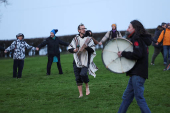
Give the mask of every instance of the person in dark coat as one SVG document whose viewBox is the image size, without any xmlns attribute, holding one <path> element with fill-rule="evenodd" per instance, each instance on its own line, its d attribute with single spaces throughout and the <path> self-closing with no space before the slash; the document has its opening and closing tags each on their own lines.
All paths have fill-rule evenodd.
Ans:
<svg viewBox="0 0 170 113">
<path fill-rule="evenodd" d="M 133 52 L 127 51 L 128 52 L 123 51 L 123 52 L 121 51 L 117 53 L 119 57 L 124 57 L 128 59 L 135 60 L 136 60 L 136 62 L 133 68 L 126 73 L 127 76 L 130 76 L 130 78 L 126 89 L 124 93 L 122 98 L 123 100 L 119 109 L 118 113 L 126 113 L 127 110 L 129 106 L 135 97 L 136 100 L 138 105 L 140 108 L 142 113 L 151 113 L 149 107 L 148 107 L 144 97 L 143 95 L 144 91 L 144 84 L 146 79 L 148 79 L 148 46 L 151 45 L 152 41 L 151 39 L 151 35 L 147 34 L 146 31 L 141 23 L 137 20 L 132 20 L 134 21 L 131 21 L 129 26 L 127 30 L 130 34 L 129 37 L 131 41 L 133 44 Z"/>
<path fill-rule="evenodd" d="M 59 31 L 57 29 L 53 29 L 50 33 L 50 36 L 43 42 L 39 45 L 37 46 L 36 50 L 38 50 L 46 45 L 47 45 L 48 55 L 47 71 L 47 73 L 45 74 L 50 75 L 51 73 L 51 68 L 52 62 L 57 62 L 57 66 L 58 68 L 59 74 L 63 74 L 63 73 L 60 61 L 60 57 L 59 44 L 66 46 L 70 45 L 69 44 L 69 43 L 64 42 L 54 35 Z"/>
<path fill-rule="evenodd" d="M 159 45 L 154 44 L 158 42 L 157 41 L 161 33 L 166 27 L 166 23 L 162 23 L 162 25 L 159 25 L 155 31 L 155 33 L 152 41 L 153 41 L 152 45 L 154 46 L 154 51 L 151 62 L 151 65 L 154 65 L 154 62 L 156 58 L 159 54 L 161 51 L 163 57 L 163 46 L 159 44 Z"/>
<path fill-rule="evenodd" d="M 0 45 L 0 50 L 3 51 L 5 51 L 5 49 L 1 46 Z"/>
</svg>

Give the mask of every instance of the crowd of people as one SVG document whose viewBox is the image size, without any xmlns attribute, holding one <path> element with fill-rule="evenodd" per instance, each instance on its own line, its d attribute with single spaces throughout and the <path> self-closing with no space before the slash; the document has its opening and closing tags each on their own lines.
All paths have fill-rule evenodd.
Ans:
<svg viewBox="0 0 170 113">
<path fill-rule="evenodd" d="M 122 38 L 121 33 L 117 29 L 117 25 L 112 23 L 111 27 L 112 29 L 106 33 L 104 37 L 99 42 L 93 38 L 92 31 L 86 29 L 84 24 L 80 24 L 78 27 L 78 34 L 72 39 L 71 43 L 65 42 L 61 40 L 55 35 L 58 31 L 57 29 L 53 29 L 50 33 L 50 36 L 46 40 L 36 47 L 31 46 L 27 44 L 24 40 L 24 34 L 20 33 L 16 35 L 16 40 L 12 42 L 12 44 L 7 48 L 0 47 L 0 49 L 6 53 L 10 51 L 10 50 L 14 50 L 14 54 L 13 57 L 14 61 L 13 66 L 13 78 L 22 78 L 22 71 L 24 66 L 25 52 L 25 48 L 39 51 L 38 50 L 47 45 L 48 49 L 47 75 L 51 75 L 51 68 L 52 62 L 56 62 L 58 67 L 59 74 L 63 74 L 60 60 L 60 56 L 59 45 L 68 46 L 68 51 L 73 54 L 74 59 L 73 62 L 73 67 L 75 78 L 79 93 L 79 98 L 83 97 L 83 93 L 82 88 L 84 82 L 86 86 L 86 95 L 90 95 L 89 82 L 88 72 L 90 76 L 91 75 L 96 76 L 95 72 L 99 69 L 97 67 L 94 63 L 93 60 L 96 55 L 95 48 L 96 44 L 102 45 L 106 41 L 116 38 Z M 141 22 L 137 20 L 130 21 L 127 31 L 127 37 L 133 44 L 133 52 L 125 51 L 118 51 L 117 56 L 132 60 L 137 60 L 137 61 L 133 68 L 126 72 L 126 75 L 130 77 L 126 90 L 125 90 L 122 98 L 123 100 L 120 106 L 118 113 L 125 113 L 135 96 L 137 103 L 140 108 L 142 113 L 150 113 L 150 110 L 147 104 L 143 95 L 144 91 L 144 84 L 146 79 L 148 79 L 148 46 L 153 45 L 154 47 L 154 52 L 152 58 L 151 65 L 155 65 L 155 60 L 159 53 L 161 52 L 164 60 L 163 63 L 165 65 L 169 62 L 170 58 L 170 23 L 163 23 L 156 28 L 155 33 L 153 39 L 151 36 L 145 29 Z M 18 72 L 16 71 L 18 67 Z"/>
</svg>

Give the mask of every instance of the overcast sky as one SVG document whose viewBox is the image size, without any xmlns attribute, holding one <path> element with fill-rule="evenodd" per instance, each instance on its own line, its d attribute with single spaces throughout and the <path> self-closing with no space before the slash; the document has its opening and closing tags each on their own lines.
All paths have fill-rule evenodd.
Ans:
<svg viewBox="0 0 170 113">
<path fill-rule="evenodd" d="M 25 38 L 32 38 L 45 37 L 49 36 L 51 30 L 55 28 L 59 30 L 57 36 L 77 34 L 77 26 L 81 23 L 85 24 L 86 28 L 95 32 L 105 32 L 111 29 L 111 24 L 116 23 L 118 30 L 126 30 L 131 20 L 137 19 L 142 22 L 145 28 L 155 28 L 163 22 L 170 23 L 170 14 L 169 10 L 170 4 L 170 0 L 111 0 L 8 0 L 9 5 L 5 6 L 2 4 L 0 6 L 1 22 L 0 20 L 0 40 L 6 40 L 15 39 L 16 34 L 21 33 L 25 34 Z"/>
</svg>

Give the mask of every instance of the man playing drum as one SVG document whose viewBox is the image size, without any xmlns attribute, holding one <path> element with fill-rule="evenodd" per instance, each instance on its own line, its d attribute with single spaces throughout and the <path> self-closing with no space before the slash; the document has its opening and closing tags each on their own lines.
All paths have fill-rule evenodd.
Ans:
<svg viewBox="0 0 170 113">
<path fill-rule="evenodd" d="M 81 23 L 78 27 L 78 29 L 79 35 L 76 35 L 76 37 L 74 37 L 68 48 L 68 51 L 72 53 L 73 53 L 74 58 L 73 65 L 74 73 L 76 78 L 76 82 L 78 87 L 79 93 L 79 98 L 82 97 L 83 97 L 82 86 L 84 82 L 86 85 L 86 95 L 88 95 L 90 94 L 89 85 L 88 86 L 89 79 L 87 73 L 88 70 L 89 72 L 89 74 L 94 76 L 94 77 L 96 76 L 95 73 L 97 70 L 97 68 L 93 62 L 93 58 L 94 58 L 96 54 L 95 51 L 95 45 L 91 37 L 84 37 L 86 30 L 85 26 L 82 24 Z"/>
<path fill-rule="evenodd" d="M 147 33 L 142 24 L 137 20 L 132 20 L 134 21 L 131 21 L 129 26 L 127 30 L 129 32 L 129 36 L 128 36 L 133 44 L 133 52 L 126 51 L 128 52 L 122 51 L 121 51 L 116 54 L 120 57 L 124 57 L 128 59 L 134 60 L 138 60 L 137 61 L 134 67 L 126 73 L 130 78 L 126 89 L 124 93 L 122 98 L 123 100 L 119 109 L 118 113 L 126 113 L 126 112 L 134 97 L 135 97 L 136 100 L 138 105 L 139 106 L 142 113 L 150 113 L 150 110 L 147 104 L 143 95 L 144 91 L 144 84 L 146 79 L 148 79 L 148 46 L 151 45 L 152 41 L 151 40 L 151 36 L 147 34 Z"/>
</svg>

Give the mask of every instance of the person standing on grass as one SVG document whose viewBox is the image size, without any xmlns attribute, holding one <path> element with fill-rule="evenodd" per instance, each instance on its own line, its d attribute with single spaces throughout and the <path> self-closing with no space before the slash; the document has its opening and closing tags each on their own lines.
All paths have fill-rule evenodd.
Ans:
<svg viewBox="0 0 170 113">
<path fill-rule="evenodd" d="M 59 44 L 66 46 L 70 45 L 69 44 L 69 43 L 64 42 L 54 35 L 59 31 L 57 29 L 53 29 L 50 33 L 50 36 L 43 42 L 37 46 L 36 50 L 38 50 L 46 45 L 47 45 L 48 55 L 47 71 L 46 75 L 50 75 L 51 73 L 51 68 L 52 62 L 56 62 L 57 64 L 58 69 L 59 73 L 59 74 L 63 74 L 63 73 L 60 61 L 60 57 Z"/>
<path fill-rule="evenodd" d="M 146 79 L 148 79 L 148 46 L 151 45 L 152 42 L 151 37 L 150 35 L 146 33 L 146 31 L 141 23 L 137 20 L 132 20 L 134 21 L 131 21 L 129 26 L 127 30 L 129 32 L 129 36 L 128 36 L 133 44 L 133 52 L 129 52 L 121 51 L 117 53 L 118 55 L 118 57 L 124 57 L 128 59 L 134 60 L 138 60 L 137 61 L 134 67 L 125 74 L 128 76 L 130 76 L 130 78 L 127 86 L 122 98 L 123 100 L 120 106 L 118 113 L 126 113 L 127 110 L 129 106 L 135 97 L 136 100 L 138 105 L 139 106 L 142 113 L 151 113 L 149 107 L 148 107 L 144 97 L 143 95 L 144 93 L 144 84 Z"/>
<path fill-rule="evenodd" d="M 161 32 L 161 33 L 157 41 L 156 45 L 158 45 L 163 39 L 163 46 L 164 60 L 164 65 L 168 64 L 167 63 L 167 55 L 168 57 L 168 61 L 170 61 L 170 23 L 167 23 L 166 26 L 167 28 Z"/>
<path fill-rule="evenodd" d="M 95 51 L 95 45 L 91 37 L 90 41 L 87 44 L 87 45 L 83 51 L 82 51 L 79 56 L 77 53 L 79 50 L 84 44 L 84 42 L 90 37 L 85 37 L 86 28 L 85 27 L 83 24 L 80 24 L 78 27 L 78 29 L 79 35 L 76 35 L 76 37 L 74 37 L 68 48 L 68 51 L 72 53 L 73 53 L 74 58 L 73 63 L 73 67 L 76 80 L 77 86 L 78 86 L 79 94 L 79 98 L 82 97 L 83 97 L 82 86 L 84 82 L 86 85 L 86 95 L 89 95 L 90 93 L 89 86 L 88 84 L 89 80 L 88 76 L 87 71 L 89 71 L 89 74 L 94 76 L 94 77 L 96 76 L 95 73 L 97 71 L 97 67 L 96 66 L 93 62 L 93 58 L 94 58 L 96 54 Z"/>
<path fill-rule="evenodd" d="M 162 31 L 166 29 L 166 23 L 163 23 L 157 27 L 155 31 L 154 38 L 153 36 L 153 41 L 152 45 L 154 46 L 154 51 L 151 62 L 151 65 L 154 65 L 154 62 L 156 58 L 161 51 L 162 55 L 163 57 L 163 46 L 161 45 L 156 45 L 155 42 L 156 44 L 159 37 L 159 35 L 160 35 Z"/>
<path fill-rule="evenodd" d="M 25 52 L 25 48 L 35 50 L 35 47 L 28 45 L 24 40 L 24 35 L 21 33 L 20 33 L 16 35 L 17 40 L 15 41 L 6 49 L 5 50 L 4 52 L 6 53 L 9 52 L 9 51 L 14 49 L 13 60 L 14 58 L 13 71 L 13 78 L 21 78 L 22 76 L 22 71 L 24 66 Z M 17 72 L 17 67 L 18 69 L 18 75 Z"/>
<path fill-rule="evenodd" d="M 108 38 L 110 40 L 114 38 L 122 38 L 122 36 L 120 32 L 118 31 L 117 30 L 117 25 L 116 24 L 112 24 L 112 26 L 111 24 L 112 30 L 107 32 L 100 42 L 99 41 L 99 45 L 102 45 Z"/>
</svg>

